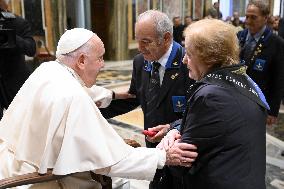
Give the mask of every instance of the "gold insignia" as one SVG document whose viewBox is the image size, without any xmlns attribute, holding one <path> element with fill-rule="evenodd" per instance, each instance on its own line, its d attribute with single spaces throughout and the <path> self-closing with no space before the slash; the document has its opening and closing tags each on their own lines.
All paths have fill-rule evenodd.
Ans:
<svg viewBox="0 0 284 189">
<path fill-rule="evenodd" d="M 246 73 L 247 67 L 248 66 L 241 66 L 240 68 L 234 71 L 231 71 L 236 74 L 241 74 L 242 75 Z"/>
<path fill-rule="evenodd" d="M 173 65 L 176 66 L 178 65 L 178 62 L 173 62 Z"/>
<path fill-rule="evenodd" d="M 178 73 L 174 73 L 176 74 L 171 75 L 171 79 L 174 80 L 178 75 Z"/>
</svg>

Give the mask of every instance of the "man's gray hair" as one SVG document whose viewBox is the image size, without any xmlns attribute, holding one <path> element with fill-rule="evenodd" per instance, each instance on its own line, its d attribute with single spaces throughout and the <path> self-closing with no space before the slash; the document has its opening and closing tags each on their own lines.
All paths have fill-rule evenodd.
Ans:
<svg viewBox="0 0 284 189">
<path fill-rule="evenodd" d="M 138 22 L 141 20 L 145 18 L 149 18 L 154 21 L 154 24 L 156 28 L 157 35 L 158 35 L 160 39 L 162 39 L 165 33 L 168 32 L 170 32 L 172 36 L 173 34 L 173 24 L 172 22 L 166 14 L 157 10 L 149 10 L 142 13 L 138 16 L 137 21 Z"/>
<path fill-rule="evenodd" d="M 5 0 L 5 2 L 7 5 L 10 1 L 11 0 Z"/>
<path fill-rule="evenodd" d="M 268 3 L 266 1 L 262 0 L 250 0 L 247 6 L 253 5 L 257 7 L 257 9 L 258 7 L 260 11 L 263 16 L 268 16 L 270 12 Z"/>
</svg>

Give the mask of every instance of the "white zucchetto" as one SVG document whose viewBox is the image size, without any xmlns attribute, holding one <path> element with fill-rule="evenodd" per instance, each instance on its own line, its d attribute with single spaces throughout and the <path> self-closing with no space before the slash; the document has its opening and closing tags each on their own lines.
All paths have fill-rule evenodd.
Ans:
<svg viewBox="0 0 284 189">
<path fill-rule="evenodd" d="M 73 28 L 75 29 L 68 30 L 62 35 L 58 43 L 57 47 L 56 56 L 66 54 L 76 50 L 77 49 L 86 43 L 94 34 L 92 31 L 82 28 Z"/>
</svg>

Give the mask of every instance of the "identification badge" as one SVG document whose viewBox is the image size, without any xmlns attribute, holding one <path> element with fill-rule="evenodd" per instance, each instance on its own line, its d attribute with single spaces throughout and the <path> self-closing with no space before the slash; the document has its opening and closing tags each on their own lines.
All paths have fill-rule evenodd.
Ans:
<svg viewBox="0 0 284 189">
<path fill-rule="evenodd" d="M 186 100 L 185 96 L 172 96 L 172 99 L 174 112 L 184 112 L 186 109 Z"/>
<path fill-rule="evenodd" d="M 261 59 L 257 59 L 256 58 L 255 63 L 253 67 L 253 69 L 259 71 L 263 71 L 264 69 L 265 63 L 266 65 L 266 60 Z"/>
</svg>

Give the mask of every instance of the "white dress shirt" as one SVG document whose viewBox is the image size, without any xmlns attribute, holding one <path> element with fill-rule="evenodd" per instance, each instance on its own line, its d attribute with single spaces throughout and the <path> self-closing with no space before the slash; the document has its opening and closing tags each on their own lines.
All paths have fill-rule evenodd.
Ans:
<svg viewBox="0 0 284 189">
<path fill-rule="evenodd" d="M 169 48 L 168 50 L 158 61 L 161 65 L 159 69 L 160 82 L 160 86 L 162 85 L 163 79 L 165 73 L 166 65 L 172 50 L 173 44 L 174 43 L 172 43 Z"/>
</svg>

